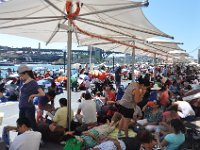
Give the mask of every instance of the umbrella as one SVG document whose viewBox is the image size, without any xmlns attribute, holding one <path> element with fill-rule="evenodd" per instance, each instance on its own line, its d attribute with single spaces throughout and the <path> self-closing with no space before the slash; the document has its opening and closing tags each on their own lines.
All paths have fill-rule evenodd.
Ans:
<svg viewBox="0 0 200 150">
<path fill-rule="evenodd" d="M 137 36 L 145 38 L 150 37 L 156 36 L 160 36 L 171 37 L 164 33 L 159 30 L 150 23 L 143 14 L 141 9 L 136 7 L 148 5 L 148 2 L 135 2 L 127 0 L 83 0 L 79 3 L 74 4 L 74 11 L 70 12 L 72 6 L 70 2 L 65 0 L 42 0 L 44 1 L 38 0 L 31 1 L 29 0 L 13 0 L 9 1 L 6 1 L 0 4 L 0 33 L 11 34 L 32 38 L 44 41 L 48 44 L 50 42 L 65 42 L 66 38 L 66 33 L 68 30 L 68 53 L 68 64 L 71 64 L 71 53 L 72 35 L 72 31 L 76 32 L 72 39 L 76 39 L 79 45 L 88 44 L 85 42 L 92 40 L 88 36 L 98 39 L 102 39 L 107 40 L 114 42 L 119 41 L 118 37 L 126 36 L 133 37 Z M 67 98 L 69 103 L 68 108 L 71 109 L 71 92 L 68 91 Z M 67 84 L 67 89 L 70 89 L 70 80 Z M 66 76 L 70 77 L 70 71 L 68 71 Z M 71 65 L 68 65 L 68 70 L 71 70 Z M 66 7 L 66 11 L 62 11 L 64 7 Z M 94 33 L 101 33 L 101 36 L 96 34 Z M 67 20 L 71 20 L 68 23 Z M 125 43 L 119 42 L 117 42 L 123 44 Z M 133 38 L 130 39 L 133 41 Z"/>
</svg>

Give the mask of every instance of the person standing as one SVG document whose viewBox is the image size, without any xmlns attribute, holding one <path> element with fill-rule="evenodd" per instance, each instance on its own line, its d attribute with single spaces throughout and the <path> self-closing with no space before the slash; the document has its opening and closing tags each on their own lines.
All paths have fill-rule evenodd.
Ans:
<svg viewBox="0 0 200 150">
<path fill-rule="evenodd" d="M 37 130 L 35 115 L 35 107 L 32 101 L 34 97 L 45 96 L 45 95 L 44 91 L 40 87 L 34 79 L 34 75 L 31 68 L 25 65 L 20 65 L 17 71 L 20 77 L 20 79 L 22 82 L 20 86 L 19 97 L 19 117 L 27 117 L 31 124 L 31 127 L 34 131 Z"/>
<path fill-rule="evenodd" d="M 118 89 L 121 84 L 121 66 L 118 65 L 120 64 L 116 64 L 115 75 L 116 91 L 117 89 L 118 91 Z"/>
<path fill-rule="evenodd" d="M 142 98 L 146 92 L 146 86 L 150 86 L 149 78 L 146 75 L 143 79 L 141 75 L 138 79 L 138 82 L 136 82 L 129 84 L 125 91 L 125 92 L 121 100 L 119 101 L 118 102 L 116 106 L 117 107 L 119 112 L 122 116 L 122 118 L 120 121 L 119 125 L 119 129 L 118 136 L 121 136 L 121 130 L 123 129 L 125 133 L 125 136 L 128 137 L 128 127 L 133 116 L 136 105 L 138 103 L 142 100 Z"/>
</svg>

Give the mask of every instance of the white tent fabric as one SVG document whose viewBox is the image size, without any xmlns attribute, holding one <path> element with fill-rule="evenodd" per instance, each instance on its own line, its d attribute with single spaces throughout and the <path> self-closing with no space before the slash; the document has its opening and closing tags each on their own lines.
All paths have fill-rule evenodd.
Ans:
<svg viewBox="0 0 200 150">
<path fill-rule="evenodd" d="M 93 15 L 84 15 L 84 14 L 93 12 L 95 11 L 110 10 L 114 8 L 130 7 L 132 4 L 134 8 L 134 6 L 141 3 L 127 0 L 103 0 L 99 1 L 95 0 L 82 0 L 83 6 L 81 9 L 79 17 L 75 22 L 80 28 L 91 33 L 96 33 L 106 37 L 113 37 L 113 38 L 121 36 L 129 35 L 129 37 L 135 36 L 139 38 L 145 39 L 150 37 L 159 36 L 170 37 L 170 36 L 162 32 L 150 23 L 146 18 L 142 12 L 141 8 L 135 8 L 123 9 L 116 11 L 112 11 L 104 12 Z M 58 26 L 59 23 L 67 24 L 66 20 L 64 19 L 63 14 L 55 9 L 44 1 L 39 0 L 35 0 L 31 2 L 30 0 L 12 0 L 7 2 L 0 4 L 0 33 L 10 34 L 32 38 L 40 40 L 47 42 Z M 89 19 L 94 21 L 98 21 L 106 23 L 118 25 L 122 26 L 127 28 L 116 27 L 109 25 L 96 23 L 96 24 L 116 31 L 120 31 L 122 34 L 97 27 L 88 23 L 92 22 L 83 23 L 81 19 Z M 65 42 L 67 38 L 67 31 L 60 28 L 55 36 L 50 42 Z M 84 42 L 87 43 L 87 39 L 88 40 L 92 39 L 84 35 L 77 32 L 78 38 L 78 42 L 75 34 L 73 37 L 73 42 L 77 42 L 81 44 Z M 54 4 L 58 8 L 64 12 L 65 12 L 65 0 L 51 0 L 50 2 Z M 31 19 L 31 17 L 39 17 L 42 19 Z M 40 22 L 39 24 L 35 24 L 36 22 Z M 25 17 L 28 19 L 21 19 Z M 17 26 L 23 24 L 23 26 Z"/>
<path fill-rule="evenodd" d="M 179 50 L 175 50 L 173 51 L 169 51 L 170 54 L 188 54 L 186 52 Z"/>
</svg>

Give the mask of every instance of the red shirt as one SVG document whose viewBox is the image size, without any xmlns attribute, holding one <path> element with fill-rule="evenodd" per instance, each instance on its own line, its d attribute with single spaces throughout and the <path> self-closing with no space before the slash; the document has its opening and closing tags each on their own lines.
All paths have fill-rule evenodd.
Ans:
<svg viewBox="0 0 200 150">
<path fill-rule="evenodd" d="M 163 91 L 160 96 L 160 104 L 164 106 L 167 106 L 169 103 L 169 95 L 167 90 L 165 91 Z"/>
</svg>

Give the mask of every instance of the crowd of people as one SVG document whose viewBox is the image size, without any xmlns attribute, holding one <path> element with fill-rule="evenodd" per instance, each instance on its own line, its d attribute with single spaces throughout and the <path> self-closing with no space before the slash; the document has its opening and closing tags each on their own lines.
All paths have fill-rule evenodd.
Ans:
<svg viewBox="0 0 200 150">
<path fill-rule="evenodd" d="M 19 89 L 19 118 L 17 121 L 17 127 L 8 126 L 4 128 L 3 134 L 3 138 L 7 146 L 11 150 L 28 150 L 38 150 L 42 141 L 65 142 L 65 150 L 69 148 L 69 142 L 73 139 L 78 143 L 77 145 L 80 149 L 103 150 L 132 150 L 153 149 L 157 148 L 169 150 L 179 150 L 184 143 L 186 138 L 186 129 L 184 123 L 194 121 L 199 116 L 198 107 L 198 97 L 189 101 L 181 99 L 193 93 L 192 85 L 199 85 L 199 70 L 195 67 L 182 64 L 176 65 L 165 65 L 154 67 L 154 69 L 150 66 L 138 65 L 137 68 L 140 72 L 133 82 L 124 87 L 121 84 L 122 69 L 117 65 L 115 69 L 115 80 L 114 84 L 105 78 L 102 85 L 102 89 L 98 91 L 99 87 L 94 91 L 90 90 L 90 85 L 81 95 L 77 111 L 71 110 L 72 120 L 68 120 L 68 116 L 67 99 L 63 98 L 59 100 L 60 108 L 55 108 L 54 103 L 54 99 L 56 95 L 56 85 L 52 84 L 46 93 L 37 83 L 34 77 L 33 71 L 28 66 L 24 65 L 19 66 L 18 73 L 22 82 Z M 15 130 L 20 133 L 11 144 L 9 141 L 9 130 Z M 79 74 L 89 75 L 90 71 L 88 66 L 83 69 L 79 66 Z M 109 134 L 115 130 L 117 127 L 117 138 L 109 137 Z M 134 138 L 129 135 L 130 129 L 138 134 Z M 28 144 L 22 139 L 28 139 L 32 137 L 34 142 Z M 35 106 L 36 102 L 38 110 L 37 117 L 35 115 Z M 48 112 L 46 118 L 43 118 L 43 110 Z M 94 80 L 90 75 L 90 79 L 87 78 L 89 84 Z M 71 123 L 71 131 L 69 131 L 69 123 Z M 48 116 L 52 117 L 49 120 Z"/>
</svg>

